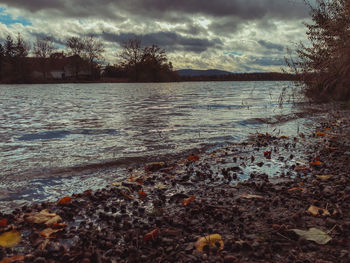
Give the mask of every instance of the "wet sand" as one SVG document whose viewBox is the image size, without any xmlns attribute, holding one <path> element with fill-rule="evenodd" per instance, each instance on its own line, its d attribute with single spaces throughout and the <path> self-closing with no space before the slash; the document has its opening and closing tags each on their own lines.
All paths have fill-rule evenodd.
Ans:
<svg viewBox="0 0 350 263">
<path fill-rule="evenodd" d="M 12 247 L 0 249 L 0 262 L 15 262 L 16 257 L 25 262 L 232 262 L 350 262 L 350 177 L 350 126 L 349 111 L 337 110 L 320 119 L 317 128 L 291 137 L 286 137 L 281 134 L 256 134 L 244 143 L 229 145 L 214 152 L 188 156 L 171 163 L 153 163 L 139 169 L 129 168 L 129 179 L 111 183 L 103 189 L 94 192 L 90 191 L 64 198 L 57 202 L 47 202 L 17 209 L 11 214 L 0 214 L 0 231 L 20 234 L 21 240 Z M 38 213 L 46 209 L 51 213 L 52 222 L 38 220 Z M 316 228 L 307 233 L 298 230 L 307 231 Z"/>
</svg>

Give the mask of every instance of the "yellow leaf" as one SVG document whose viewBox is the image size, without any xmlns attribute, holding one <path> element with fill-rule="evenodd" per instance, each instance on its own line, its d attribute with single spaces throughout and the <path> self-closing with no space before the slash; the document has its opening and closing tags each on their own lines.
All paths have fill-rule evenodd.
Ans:
<svg viewBox="0 0 350 263">
<path fill-rule="evenodd" d="M 224 248 L 224 243 L 222 240 L 221 235 L 217 234 L 214 234 L 199 238 L 195 244 L 196 249 L 201 252 L 202 252 L 204 247 L 207 246 L 217 247 L 220 251 L 221 250 Z"/>
<path fill-rule="evenodd" d="M 323 181 L 325 181 L 331 178 L 333 176 L 331 175 L 316 175 L 316 177 Z"/>
<path fill-rule="evenodd" d="M 6 232 L 0 235 L 0 246 L 5 247 L 13 247 L 17 245 L 21 240 L 21 235 L 18 231 L 14 230 L 11 231 L 7 232 Z"/>
<path fill-rule="evenodd" d="M 326 233 L 316 228 L 311 228 L 307 231 L 296 229 L 291 229 L 291 231 L 293 231 L 300 236 L 306 239 L 306 240 L 310 240 L 323 245 L 328 243 L 328 242 L 333 239 Z"/>
<path fill-rule="evenodd" d="M 250 194 L 245 193 L 240 196 L 240 197 L 248 199 L 252 199 L 255 198 L 259 199 L 263 199 L 265 197 L 261 196 L 252 194 Z"/>
<path fill-rule="evenodd" d="M 307 211 L 313 215 L 316 216 L 325 216 L 330 215 L 329 211 L 325 209 L 321 208 L 311 205 L 308 209 Z"/>
<path fill-rule="evenodd" d="M 48 213 L 50 212 L 46 209 L 44 210 L 43 210 L 38 213 L 34 214 L 30 214 L 26 219 L 28 221 L 32 223 L 39 224 L 43 224 L 47 225 L 47 226 L 56 224 L 57 223 L 63 219 L 58 215 L 54 213 Z"/>
</svg>

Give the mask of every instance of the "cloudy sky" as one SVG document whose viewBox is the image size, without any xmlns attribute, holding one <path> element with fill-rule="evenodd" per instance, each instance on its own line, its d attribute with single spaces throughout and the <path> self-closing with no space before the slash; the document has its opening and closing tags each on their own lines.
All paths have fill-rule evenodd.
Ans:
<svg viewBox="0 0 350 263">
<path fill-rule="evenodd" d="M 130 38 L 139 37 L 144 45 L 156 44 L 165 49 L 170 60 L 176 69 L 188 68 L 203 69 L 215 68 L 235 72 L 280 71 L 283 65 L 287 47 L 293 47 L 293 43 L 305 40 L 305 27 L 302 23 L 309 20 L 308 10 L 301 0 L 0 0 L 0 40 L 5 39 L 8 34 L 16 36 L 19 31 L 27 40 L 34 41 L 36 37 L 45 35 L 53 37 L 59 47 L 63 48 L 67 38 L 74 36 L 86 36 L 93 35 L 104 41 L 106 49 L 105 56 L 105 61 L 114 64 L 118 59 L 118 54 L 121 50 L 120 44 Z"/>
</svg>

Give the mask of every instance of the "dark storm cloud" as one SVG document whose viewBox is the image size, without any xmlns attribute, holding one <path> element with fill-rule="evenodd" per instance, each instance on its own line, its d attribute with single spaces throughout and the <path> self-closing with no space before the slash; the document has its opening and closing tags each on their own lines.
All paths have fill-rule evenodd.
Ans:
<svg viewBox="0 0 350 263">
<path fill-rule="evenodd" d="M 29 10 L 33 12 L 41 10 L 50 10 L 61 11 L 62 15 L 69 14 L 79 14 L 87 16 L 111 16 L 113 12 L 117 17 L 119 12 L 124 13 L 125 11 L 131 15 L 141 14 L 147 17 L 161 17 L 166 18 L 167 13 L 192 14 L 201 14 L 216 17 L 230 17 L 235 16 L 245 20 L 258 19 L 265 17 L 289 18 L 298 18 L 305 17 L 307 14 L 306 7 L 297 0 L 215 0 L 156 0 L 59 0 L 2 0 L 1 3 L 20 8 Z"/>
<path fill-rule="evenodd" d="M 259 40 L 258 43 L 262 46 L 268 49 L 274 49 L 279 51 L 283 51 L 284 50 L 284 46 L 282 45 L 267 41 L 261 40 Z"/>
<path fill-rule="evenodd" d="M 140 35 L 133 33 L 124 33 L 116 34 L 103 32 L 100 36 L 105 40 L 111 42 L 117 42 L 118 44 L 122 44 L 126 42 L 130 39 L 139 39 L 143 42 L 141 43 L 146 46 L 154 44 L 166 49 L 169 52 L 182 50 L 198 53 L 205 52 L 208 48 L 215 47 L 220 47 L 223 43 L 218 39 L 209 40 L 204 38 L 200 38 L 186 37 L 173 32 L 158 32 Z"/>
</svg>

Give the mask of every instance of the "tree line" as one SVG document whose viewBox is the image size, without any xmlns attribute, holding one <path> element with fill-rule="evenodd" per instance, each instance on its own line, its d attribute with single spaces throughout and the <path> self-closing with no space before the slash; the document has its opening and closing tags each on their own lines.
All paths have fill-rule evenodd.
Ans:
<svg viewBox="0 0 350 263">
<path fill-rule="evenodd" d="M 65 60 L 68 63 L 63 65 L 69 68 L 72 75 L 69 80 L 82 81 L 80 80 L 99 80 L 102 76 L 106 78 L 117 78 L 135 82 L 149 82 L 172 81 L 176 80 L 178 76 L 173 70 L 172 64 L 168 60 L 164 49 L 154 45 L 143 47 L 140 40 L 136 39 L 129 40 L 122 45 L 122 51 L 118 53 L 119 62 L 114 65 L 108 65 L 102 70 L 105 48 L 102 41 L 92 36 L 88 37 L 71 37 L 64 42 L 65 51 L 59 51 L 53 39 L 46 36 L 38 37 L 35 42 L 31 43 L 18 34 L 16 39 L 9 35 L 6 38 L 0 45 L 0 81 L 3 83 L 19 83 L 44 82 L 52 80 L 50 73 L 51 68 Z M 36 73 L 41 77 L 35 77 L 32 71 L 40 71 Z M 81 72 L 85 74 L 83 79 Z"/>
</svg>

